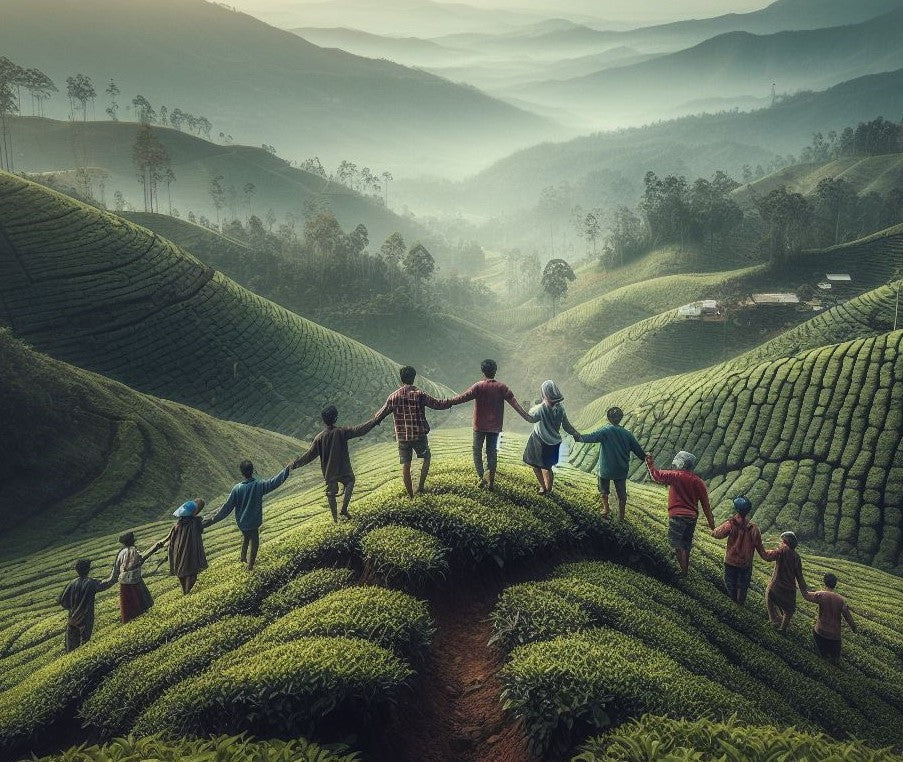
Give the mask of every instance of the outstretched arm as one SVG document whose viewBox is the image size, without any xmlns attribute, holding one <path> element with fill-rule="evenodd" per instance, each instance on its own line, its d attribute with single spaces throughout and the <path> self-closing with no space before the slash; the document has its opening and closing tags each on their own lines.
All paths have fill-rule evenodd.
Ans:
<svg viewBox="0 0 903 762">
<path fill-rule="evenodd" d="M 267 494 L 282 485 L 289 476 L 291 463 L 289 464 L 279 473 L 269 479 L 265 480 L 262 484 L 263 494 Z"/>
<path fill-rule="evenodd" d="M 421 400 L 423 405 L 432 409 L 442 410 L 451 408 L 452 404 L 451 399 L 439 400 L 426 393 L 421 391 Z"/>
<path fill-rule="evenodd" d="M 722 539 L 726 537 L 730 534 L 731 528 L 731 521 L 727 520 L 716 528 L 712 530 L 711 534 L 714 538 L 718 539 Z"/>
<path fill-rule="evenodd" d="M 346 431 L 346 436 L 348 439 L 362 437 L 371 431 L 374 427 L 381 422 L 376 418 L 372 419 L 354 427 L 349 427 Z"/>
<path fill-rule="evenodd" d="M 512 390 L 509 388 L 505 396 L 506 402 L 525 420 L 532 423 L 535 422 L 529 414 L 520 404 L 517 400 Z"/>
<path fill-rule="evenodd" d="M 848 606 L 845 604 L 842 610 L 842 614 L 844 618 L 847 622 L 853 632 L 857 632 L 857 626 L 854 621 L 850 610 Z"/>
<path fill-rule="evenodd" d="M 580 432 L 575 429 L 570 422 L 568 418 L 566 413 L 564 413 L 562 419 L 562 428 L 569 434 L 579 441 L 581 440 Z"/>
<path fill-rule="evenodd" d="M 291 469 L 293 470 L 303 466 L 313 461 L 317 456 L 317 443 L 315 439 L 306 452 L 293 461 L 290 465 Z"/>
<path fill-rule="evenodd" d="M 393 411 L 391 406 L 389 400 L 387 400 L 382 407 L 378 410 L 374 416 L 374 418 L 379 424 L 386 417 L 392 413 Z"/>
<path fill-rule="evenodd" d="M 587 434 L 581 434 L 581 441 L 584 443 L 596 443 L 601 442 L 602 436 L 602 432 L 605 427 L 601 427 Z"/>
<path fill-rule="evenodd" d="M 715 524 L 713 515 L 710 504 L 708 493 L 706 488 L 704 488 L 700 500 L 703 512 L 707 520 L 710 530 L 715 531 Z"/>
<path fill-rule="evenodd" d="M 630 440 L 629 445 L 631 450 L 638 459 L 644 460 L 646 456 L 645 452 L 638 442 L 634 435 L 630 432 Z"/>
<path fill-rule="evenodd" d="M 202 527 L 206 528 L 226 517 L 235 507 L 235 496 L 234 490 L 216 513 L 204 519 L 202 523 Z"/>
<path fill-rule="evenodd" d="M 474 385 L 462 393 L 449 399 L 448 401 L 451 406 L 458 405 L 474 399 L 476 395 L 476 385 Z"/>
</svg>

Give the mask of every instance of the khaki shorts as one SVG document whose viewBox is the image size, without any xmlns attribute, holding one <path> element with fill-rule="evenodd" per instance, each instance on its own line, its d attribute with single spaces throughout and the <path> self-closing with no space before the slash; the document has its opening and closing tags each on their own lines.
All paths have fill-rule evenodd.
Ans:
<svg viewBox="0 0 903 762">
<path fill-rule="evenodd" d="M 398 441 L 399 456 L 401 465 L 412 461 L 414 452 L 420 458 L 424 458 L 430 456 L 430 451 L 428 437 L 425 436 L 415 440 L 403 441 Z"/>
</svg>

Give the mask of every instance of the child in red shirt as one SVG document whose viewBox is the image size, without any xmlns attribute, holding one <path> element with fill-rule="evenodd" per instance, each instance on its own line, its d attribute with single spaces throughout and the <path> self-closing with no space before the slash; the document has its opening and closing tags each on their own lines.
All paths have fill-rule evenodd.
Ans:
<svg viewBox="0 0 903 762">
<path fill-rule="evenodd" d="M 685 451 L 679 451 L 672 462 L 676 470 L 656 470 L 652 454 L 647 454 L 646 461 L 650 476 L 656 483 L 669 485 L 668 500 L 668 510 L 669 518 L 668 539 L 675 552 L 679 568 L 679 576 L 687 576 L 690 551 L 698 517 L 698 505 L 701 505 L 710 529 L 714 531 L 715 527 L 706 486 L 703 480 L 693 472 L 696 462 L 695 456 Z"/>
<path fill-rule="evenodd" d="M 747 517 L 752 508 L 751 502 L 744 495 L 732 499 L 735 512 L 733 516 L 711 532 L 712 536 L 717 539 L 727 538 L 724 573 L 725 589 L 730 598 L 740 605 L 744 604 L 750 583 L 754 554 L 757 550 L 764 559 L 765 553 L 760 532 L 756 524 L 750 521 Z"/>
</svg>

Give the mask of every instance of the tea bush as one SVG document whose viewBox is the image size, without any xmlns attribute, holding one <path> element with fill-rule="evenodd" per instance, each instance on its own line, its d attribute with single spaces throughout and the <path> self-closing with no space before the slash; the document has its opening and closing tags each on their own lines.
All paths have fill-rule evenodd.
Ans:
<svg viewBox="0 0 903 762">
<path fill-rule="evenodd" d="M 428 582 L 444 576 L 448 568 L 448 549 L 434 536 L 412 528 L 390 525 L 373 530 L 364 536 L 360 543 L 363 557 L 375 574 L 388 584 L 397 583 L 406 587 L 419 588 Z"/>
<path fill-rule="evenodd" d="M 322 568 L 312 570 L 290 581 L 283 587 L 267 596 L 261 604 L 261 613 L 269 619 L 274 619 L 324 596 L 329 593 L 349 586 L 353 583 L 354 573 L 348 568 Z"/>
</svg>

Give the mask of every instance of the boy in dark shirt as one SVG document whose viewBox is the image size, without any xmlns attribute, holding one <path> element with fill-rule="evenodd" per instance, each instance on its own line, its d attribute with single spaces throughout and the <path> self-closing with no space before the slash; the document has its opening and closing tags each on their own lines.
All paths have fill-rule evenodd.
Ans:
<svg viewBox="0 0 903 762">
<path fill-rule="evenodd" d="M 347 440 L 363 436 L 380 422 L 375 418 L 355 427 L 339 427 L 335 425 L 338 418 L 338 412 L 336 406 L 330 405 L 322 411 L 321 415 L 326 428 L 315 437 L 308 451 L 294 461 L 291 465 L 292 470 L 301 467 L 320 457 L 323 476 L 326 483 L 326 495 L 334 523 L 339 521 L 339 516 L 346 520 L 350 518 L 348 509 L 355 482 L 355 477 L 351 464 Z M 344 489 L 341 513 L 337 513 L 337 496 L 339 483 L 343 484 Z"/>
<path fill-rule="evenodd" d="M 102 582 L 88 577 L 91 566 L 90 560 L 80 559 L 74 565 L 79 578 L 69 583 L 59 598 L 60 605 L 69 612 L 66 631 L 66 651 L 70 652 L 89 641 L 93 632 L 96 594 L 109 588 L 115 583 L 111 578 Z"/>
</svg>

